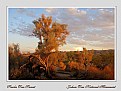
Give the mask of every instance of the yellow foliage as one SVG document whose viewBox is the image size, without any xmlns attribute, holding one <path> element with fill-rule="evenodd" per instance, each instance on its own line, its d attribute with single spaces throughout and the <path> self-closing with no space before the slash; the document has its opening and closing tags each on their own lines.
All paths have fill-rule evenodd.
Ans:
<svg viewBox="0 0 121 91">
<path fill-rule="evenodd" d="M 37 20 L 33 21 L 33 22 L 35 25 L 35 30 L 32 32 L 34 33 L 36 37 L 40 39 L 40 43 L 42 44 L 38 44 L 39 47 L 37 48 L 41 50 L 39 51 L 42 51 L 46 53 L 53 51 L 51 50 L 57 51 L 59 46 L 64 44 L 65 43 L 65 39 L 68 34 L 67 27 L 67 25 L 65 24 L 61 24 L 54 22 L 52 22 L 52 18 L 51 16 L 47 17 L 43 14 L 42 14 L 41 18 L 40 18 Z M 43 39 L 43 40 L 41 39 L 42 37 Z"/>
<path fill-rule="evenodd" d="M 84 70 L 88 69 L 88 65 L 89 67 L 91 60 L 92 62 L 93 52 L 94 51 L 89 51 L 85 48 L 84 47 L 82 52 L 77 51 L 76 54 L 76 62 L 72 61 L 68 63 L 68 64 L 70 68 L 70 70 L 75 69 L 80 70 Z M 86 65 L 85 66 L 85 64 L 86 64 Z"/>
<path fill-rule="evenodd" d="M 59 66 L 61 70 L 65 70 L 66 66 L 63 62 L 59 62 Z"/>
<path fill-rule="evenodd" d="M 110 80 L 114 79 L 114 69 L 113 65 L 110 65 L 110 64 L 106 66 L 105 67 L 102 71 L 102 73 L 106 75 L 107 79 L 111 79 Z"/>
<path fill-rule="evenodd" d="M 79 70 L 79 66 L 78 62 L 71 61 L 71 62 L 68 63 L 68 64 L 70 68 L 70 70 L 75 69 Z"/>
<path fill-rule="evenodd" d="M 101 72 L 102 71 L 95 66 L 90 66 L 89 68 L 88 66 L 88 71 L 92 72 L 101 73 Z"/>
</svg>

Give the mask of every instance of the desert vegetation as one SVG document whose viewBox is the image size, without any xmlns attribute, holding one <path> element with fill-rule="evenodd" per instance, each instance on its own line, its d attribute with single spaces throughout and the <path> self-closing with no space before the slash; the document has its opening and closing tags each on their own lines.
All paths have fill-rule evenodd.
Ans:
<svg viewBox="0 0 121 91">
<path fill-rule="evenodd" d="M 33 21 L 33 23 L 35 26 L 32 36 L 34 36 L 39 39 L 38 45 L 33 54 L 29 52 L 25 54 L 20 51 L 19 44 L 13 44 L 9 45 L 9 53 L 8 51 L 9 57 L 9 80 L 114 80 L 114 50 L 89 50 L 85 48 L 84 47 L 82 51 L 60 51 L 57 49 L 65 44 L 66 44 L 66 38 L 69 34 L 68 30 L 67 29 L 68 25 L 66 24 L 62 24 L 52 21 L 52 17 L 51 16 L 47 17 L 43 14 L 42 14 L 41 18 L 38 19 Z"/>
</svg>

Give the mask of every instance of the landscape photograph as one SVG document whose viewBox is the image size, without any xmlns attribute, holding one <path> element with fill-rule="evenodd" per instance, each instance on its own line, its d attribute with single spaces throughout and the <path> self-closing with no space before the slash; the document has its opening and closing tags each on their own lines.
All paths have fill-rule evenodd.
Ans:
<svg viewBox="0 0 121 91">
<path fill-rule="evenodd" d="M 115 26 L 115 8 L 58 8 L 17 8 L 12 8 L 8 7 L 7 10 L 7 50 L 8 48 L 7 56 L 8 76 L 8 80 L 53 80 L 76 80 L 80 81 L 89 80 L 115 80 L 115 66 L 116 62 L 115 57 L 116 46 L 115 42 L 116 34 L 115 36 L 116 31 Z"/>
</svg>

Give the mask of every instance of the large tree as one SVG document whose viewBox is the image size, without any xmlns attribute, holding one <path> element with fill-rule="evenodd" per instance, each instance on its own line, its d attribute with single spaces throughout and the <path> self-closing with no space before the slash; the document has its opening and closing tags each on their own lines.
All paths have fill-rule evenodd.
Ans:
<svg viewBox="0 0 121 91">
<path fill-rule="evenodd" d="M 53 51 L 58 51 L 58 47 L 66 43 L 65 41 L 66 37 L 69 33 L 67 30 L 67 26 L 66 24 L 62 24 L 55 22 L 52 21 L 52 17 L 51 16 L 47 17 L 43 14 L 42 14 L 41 18 L 38 19 L 33 21 L 33 22 L 35 26 L 35 30 L 34 28 L 33 34 L 38 38 L 39 38 L 40 41 L 38 43 L 38 49 L 40 53 L 49 53 Z"/>
<path fill-rule="evenodd" d="M 49 55 L 51 54 L 55 56 L 56 56 L 56 52 L 58 51 L 59 46 L 61 46 L 66 43 L 66 38 L 69 33 L 67 30 L 67 24 L 62 24 L 52 21 L 52 17 L 50 16 L 46 17 L 43 13 L 41 17 L 41 18 L 38 19 L 33 21 L 33 22 L 35 26 L 35 28 L 33 32 L 34 36 L 37 36 L 35 37 L 39 38 L 38 46 L 37 48 L 37 52 L 40 56 L 40 60 L 41 58 L 42 62 L 45 62 L 45 64 L 43 63 L 46 67 L 47 72 L 48 70 L 48 66 L 50 65 L 48 61 Z M 54 62 L 49 62 L 52 63 Z M 54 55 L 53 53 L 54 51 Z"/>
</svg>

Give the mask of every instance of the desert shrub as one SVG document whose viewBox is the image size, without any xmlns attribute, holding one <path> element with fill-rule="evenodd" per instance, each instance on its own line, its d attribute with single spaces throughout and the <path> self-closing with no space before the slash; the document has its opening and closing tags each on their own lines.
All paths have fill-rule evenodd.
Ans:
<svg viewBox="0 0 121 91">
<path fill-rule="evenodd" d="M 102 70 L 106 67 L 104 66 L 106 66 L 110 64 L 114 64 L 114 50 L 104 50 L 102 51 L 101 51 L 93 56 L 92 63 Z"/>
<path fill-rule="evenodd" d="M 91 66 L 89 67 L 88 68 L 89 73 L 90 72 L 94 72 L 99 73 L 101 72 L 101 70 L 95 66 Z"/>
<path fill-rule="evenodd" d="M 88 51 L 86 48 L 85 49 L 84 47 L 82 52 L 79 51 L 75 52 L 74 56 L 75 60 L 71 61 L 68 62 L 68 64 L 70 68 L 70 70 L 75 69 L 80 71 L 81 70 L 88 70 L 88 66 L 89 66 L 92 60 L 93 54 L 93 50 Z"/>
<path fill-rule="evenodd" d="M 58 64 L 61 70 L 65 70 L 66 69 L 66 65 L 62 62 L 58 62 L 60 63 Z"/>
<path fill-rule="evenodd" d="M 70 67 L 70 71 L 77 70 L 79 70 L 79 66 L 78 62 L 77 62 L 72 61 L 68 63 L 69 67 Z"/>
<path fill-rule="evenodd" d="M 111 64 L 110 64 L 106 66 L 105 67 L 102 71 L 102 74 L 104 74 L 103 77 L 104 75 L 106 79 L 110 80 L 114 80 L 114 66 Z"/>
<path fill-rule="evenodd" d="M 90 66 L 88 69 L 88 77 L 86 78 L 91 79 L 95 80 L 93 79 L 98 80 L 113 80 L 114 78 L 114 70 L 113 65 L 109 64 L 110 65 L 104 66 L 106 67 L 102 70 L 95 66 Z"/>
</svg>

